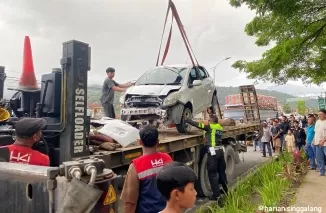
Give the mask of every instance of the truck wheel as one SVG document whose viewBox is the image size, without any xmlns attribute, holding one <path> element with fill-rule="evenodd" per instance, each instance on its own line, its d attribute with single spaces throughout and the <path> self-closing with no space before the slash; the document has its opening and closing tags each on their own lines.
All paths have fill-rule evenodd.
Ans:
<svg viewBox="0 0 326 213">
<path fill-rule="evenodd" d="M 118 176 L 119 175 L 122 177 L 118 180 L 117 185 L 119 190 L 120 188 L 120 191 L 123 187 L 125 179 L 126 174 L 127 176 L 127 171 L 125 170 L 121 170 L 118 172 Z"/>
<path fill-rule="evenodd" d="M 183 113 L 182 116 L 180 123 L 181 124 L 176 124 L 177 131 L 180 133 L 186 133 L 190 132 L 191 129 L 191 125 L 187 124 L 184 119 L 183 116 L 185 113 L 187 118 L 192 118 L 192 113 L 191 109 L 187 108 L 189 107 L 184 107 Z"/>
<path fill-rule="evenodd" d="M 232 180 L 233 180 L 236 161 L 234 150 L 231 145 L 227 145 L 225 149 L 224 158 L 225 156 L 226 167 L 226 171 L 228 182 Z"/>
<path fill-rule="evenodd" d="M 208 154 L 206 153 L 203 158 L 202 161 L 200 168 L 200 183 L 201 189 L 205 196 L 212 196 L 212 192 L 211 187 L 209 181 L 207 169 L 207 156 Z M 225 157 L 226 167 L 226 171 L 228 182 L 229 182 L 234 179 L 233 178 L 235 167 L 235 154 L 233 149 L 232 146 L 228 145 L 225 150 L 224 157 Z"/>
<path fill-rule="evenodd" d="M 200 167 L 200 183 L 201 189 L 204 195 L 208 197 L 212 196 L 213 195 L 209 181 L 207 169 L 207 162 L 208 154 L 206 153 L 203 158 Z"/>
</svg>

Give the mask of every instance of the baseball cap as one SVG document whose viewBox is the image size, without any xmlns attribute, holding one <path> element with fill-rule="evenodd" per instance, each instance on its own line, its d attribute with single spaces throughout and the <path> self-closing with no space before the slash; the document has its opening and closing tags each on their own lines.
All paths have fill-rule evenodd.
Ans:
<svg viewBox="0 0 326 213">
<path fill-rule="evenodd" d="M 16 136 L 22 138 L 29 138 L 31 137 L 39 131 L 43 129 L 46 125 L 46 120 L 42 118 L 22 118 L 15 124 L 15 128 Z"/>
</svg>

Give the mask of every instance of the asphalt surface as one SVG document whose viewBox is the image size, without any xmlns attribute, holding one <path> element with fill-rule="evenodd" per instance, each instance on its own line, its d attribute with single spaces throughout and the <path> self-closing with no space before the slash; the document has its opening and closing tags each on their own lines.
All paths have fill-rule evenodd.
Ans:
<svg viewBox="0 0 326 213">
<path fill-rule="evenodd" d="M 262 157 L 262 153 L 258 151 L 254 152 L 254 151 L 253 147 L 248 147 L 248 152 L 240 155 L 241 163 L 237 164 L 235 170 L 234 180 L 229 180 L 229 184 L 231 184 L 232 185 L 237 177 L 244 175 L 251 169 L 269 159 L 268 157 Z M 205 200 L 201 201 L 197 201 L 194 207 L 193 208 L 186 211 L 188 213 L 195 213 L 197 209 L 204 205 L 207 205 L 212 202 L 208 200 Z M 118 211 L 119 213 L 123 213 L 123 204 L 119 203 Z M 120 192 L 118 196 L 120 197 Z"/>
</svg>

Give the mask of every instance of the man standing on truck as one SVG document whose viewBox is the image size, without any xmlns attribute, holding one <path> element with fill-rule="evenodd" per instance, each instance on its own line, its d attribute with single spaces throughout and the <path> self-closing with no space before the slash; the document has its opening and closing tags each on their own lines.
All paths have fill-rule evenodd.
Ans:
<svg viewBox="0 0 326 213">
<path fill-rule="evenodd" d="M 110 67 L 106 69 L 106 71 L 107 77 L 104 82 L 102 88 L 102 95 L 100 99 L 102 105 L 104 110 L 105 116 L 112 118 L 115 118 L 114 101 L 114 93 L 115 91 L 122 92 L 126 91 L 126 87 L 127 88 L 135 84 L 131 82 L 129 82 L 125 84 L 120 84 L 113 80 L 113 79 L 115 75 L 115 69 L 111 67 Z"/>
<path fill-rule="evenodd" d="M 191 125 L 199 129 L 205 130 L 205 144 L 203 150 L 208 155 L 207 162 L 207 170 L 210 184 L 213 192 L 213 196 L 209 197 L 210 200 L 217 200 L 221 197 L 221 193 L 219 187 L 219 182 L 223 188 L 223 193 L 227 194 L 228 190 L 227 183 L 226 167 L 226 163 L 224 157 L 224 147 L 222 143 L 222 135 L 223 127 L 218 123 L 218 119 L 216 115 L 212 115 L 210 116 L 208 124 L 206 125 L 203 123 L 196 122 L 188 118 L 184 115 L 186 122 Z"/>
<path fill-rule="evenodd" d="M 11 145 L 0 147 L 1 155 L 6 155 L 8 157 L 0 156 L 2 158 L 6 158 L 6 161 L 14 163 L 27 164 L 31 165 L 46 166 L 50 166 L 49 157 L 31 148 L 33 145 L 40 141 L 41 135 L 41 130 L 46 126 L 46 120 L 39 118 L 22 118 L 15 124 L 15 128 L 16 138 L 15 142 Z"/>
<path fill-rule="evenodd" d="M 129 167 L 128 171 L 121 194 L 121 199 L 124 203 L 124 213 L 157 213 L 163 210 L 166 205 L 166 201 L 162 194 L 158 190 L 156 186 L 156 174 L 168 163 L 172 162 L 172 158 L 166 153 L 158 152 L 157 147 L 159 143 L 158 136 L 159 135 L 158 130 L 149 124 L 139 131 L 140 139 L 140 144 L 142 145 L 143 155 L 133 160 Z"/>
</svg>

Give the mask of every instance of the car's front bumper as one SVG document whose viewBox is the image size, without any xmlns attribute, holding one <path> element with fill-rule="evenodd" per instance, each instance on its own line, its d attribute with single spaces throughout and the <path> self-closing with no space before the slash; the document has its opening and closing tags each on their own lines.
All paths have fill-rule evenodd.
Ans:
<svg viewBox="0 0 326 213">
<path fill-rule="evenodd" d="M 157 115 L 161 117 L 161 118 L 165 118 L 167 115 L 167 111 L 159 108 L 151 107 L 147 107 L 149 108 L 125 108 L 121 109 L 121 115 L 130 116 L 135 115 L 139 116 L 144 115 Z"/>
</svg>

